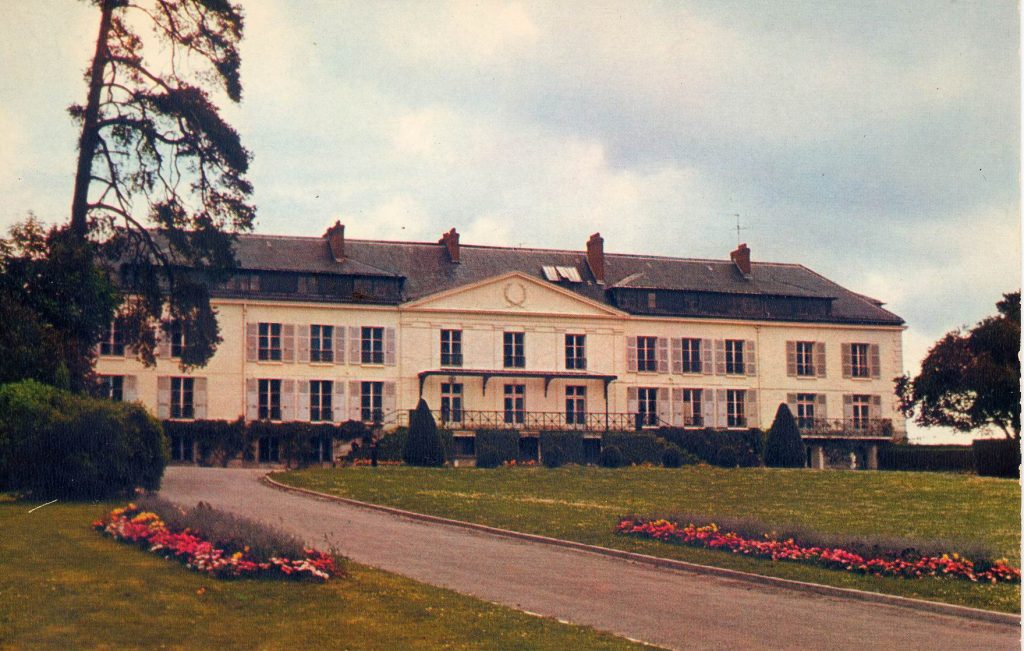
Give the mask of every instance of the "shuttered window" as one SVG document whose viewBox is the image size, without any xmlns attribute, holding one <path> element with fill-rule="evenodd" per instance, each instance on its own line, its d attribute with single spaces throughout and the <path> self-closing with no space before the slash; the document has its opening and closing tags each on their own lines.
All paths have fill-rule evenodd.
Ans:
<svg viewBox="0 0 1024 651">
<path fill-rule="evenodd" d="M 681 341 L 681 369 L 683 373 L 702 373 L 701 339 L 692 338 L 683 338 Z"/>
<path fill-rule="evenodd" d="M 334 362 L 334 327 L 329 325 L 314 325 L 310 325 L 309 344 L 309 358 L 311 362 Z"/>
<path fill-rule="evenodd" d="M 258 323 L 258 359 L 262 361 L 281 361 L 282 357 L 281 334 L 282 327 L 280 323 Z"/>
<path fill-rule="evenodd" d="M 281 400 L 281 379 L 258 379 L 258 418 L 262 420 L 280 421 L 282 417 Z"/>
<path fill-rule="evenodd" d="M 869 352 L 869 344 L 863 343 L 854 343 L 850 345 L 850 364 L 851 376 L 857 378 L 866 378 L 871 376 Z"/>
<path fill-rule="evenodd" d="M 325 380 L 314 380 L 309 382 L 309 420 L 312 422 L 330 422 L 333 418 L 333 382 Z"/>
<path fill-rule="evenodd" d="M 384 364 L 384 327 L 361 327 L 361 360 L 363 364 Z"/>
<path fill-rule="evenodd" d="M 657 345 L 658 341 L 658 337 L 640 336 L 636 338 L 637 344 L 637 370 L 641 372 L 657 372 L 658 368 Z"/>
<path fill-rule="evenodd" d="M 703 427 L 703 391 L 700 389 L 681 389 L 682 411 L 682 423 L 684 427 Z"/>
<path fill-rule="evenodd" d="M 654 426 L 658 425 L 659 404 L 658 401 L 658 389 L 653 387 L 639 387 L 637 390 L 637 412 L 641 426 Z"/>
<path fill-rule="evenodd" d="M 360 416 L 362 421 L 367 422 L 383 421 L 383 382 L 367 381 L 361 382 L 360 405 Z"/>
<path fill-rule="evenodd" d="M 187 377 L 172 377 L 170 384 L 170 416 L 174 419 L 194 419 L 194 379 Z"/>
<path fill-rule="evenodd" d="M 744 340 L 725 340 L 725 373 L 732 375 L 741 375 L 745 373 L 744 344 Z"/>
<path fill-rule="evenodd" d="M 726 393 L 726 403 L 727 427 L 732 428 L 741 428 L 747 426 L 746 405 L 746 391 L 730 389 Z"/>
</svg>

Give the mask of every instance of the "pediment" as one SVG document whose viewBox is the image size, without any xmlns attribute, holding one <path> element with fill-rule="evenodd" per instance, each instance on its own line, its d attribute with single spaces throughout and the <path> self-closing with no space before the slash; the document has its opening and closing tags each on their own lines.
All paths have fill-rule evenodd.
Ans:
<svg viewBox="0 0 1024 651">
<path fill-rule="evenodd" d="M 526 314 L 594 316 L 623 316 L 621 311 L 558 286 L 519 272 L 512 272 L 467 285 L 424 297 L 406 304 L 402 308 L 410 310 L 468 312 L 488 312 Z"/>
</svg>

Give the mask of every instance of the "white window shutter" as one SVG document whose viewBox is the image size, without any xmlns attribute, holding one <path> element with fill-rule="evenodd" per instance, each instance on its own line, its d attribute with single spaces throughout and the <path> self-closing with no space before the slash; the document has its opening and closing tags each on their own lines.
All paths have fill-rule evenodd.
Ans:
<svg viewBox="0 0 1024 651">
<path fill-rule="evenodd" d="M 638 364 L 637 337 L 633 336 L 627 338 L 627 353 L 628 371 L 635 372 L 638 370 Z"/>
<path fill-rule="evenodd" d="M 701 339 L 700 344 L 701 348 L 700 352 L 702 373 L 706 375 L 712 375 L 714 372 L 713 340 L 709 339 Z"/>
<path fill-rule="evenodd" d="M 871 407 L 870 411 L 869 418 L 874 419 L 879 419 L 881 416 L 881 395 L 872 395 L 871 398 Z"/>
<path fill-rule="evenodd" d="M 670 416 L 669 392 L 668 388 L 662 387 L 657 389 L 656 399 L 657 397 L 656 412 L 659 420 L 659 424 L 668 423 Z"/>
<path fill-rule="evenodd" d="M 658 337 L 656 341 L 657 349 L 657 368 L 659 373 L 669 373 L 668 346 L 668 340 L 663 337 Z"/>
<path fill-rule="evenodd" d="M 817 377 L 823 378 L 827 376 L 826 351 L 826 346 L 825 342 L 816 342 L 814 349 L 814 363 Z"/>
<path fill-rule="evenodd" d="M 344 364 L 346 360 L 346 327 L 342 325 L 335 325 L 333 330 L 334 334 L 334 352 L 333 350 L 335 364 Z"/>
<path fill-rule="evenodd" d="M 384 329 L 384 353 L 385 365 L 390 366 L 396 365 L 396 330 L 392 327 L 388 327 Z"/>
<path fill-rule="evenodd" d="M 171 357 L 171 347 L 170 334 L 164 330 L 161 326 L 157 326 L 156 330 L 157 344 L 156 354 L 158 357 L 169 358 Z"/>
<path fill-rule="evenodd" d="M 852 362 L 851 345 L 848 343 L 841 344 L 842 364 L 842 378 L 852 378 Z"/>
<path fill-rule="evenodd" d="M 880 379 L 880 348 L 878 344 L 871 344 L 869 347 L 870 371 L 871 377 L 875 379 Z"/>
<path fill-rule="evenodd" d="M 259 410 L 258 380 L 254 378 L 246 378 L 246 407 L 245 420 L 250 421 L 258 420 Z"/>
<path fill-rule="evenodd" d="M 348 336 L 349 340 L 348 345 L 348 364 L 361 364 L 361 354 L 360 350 L 361 342 L 361 332 L 359 327 L 348 327 Z"/>
<path fill-rule="evenodd" d="M 349 420 L 361 421 L 361 383 L 358 381 L 349 381 L 348 388 Z"/>
<path fill-rule="evenodd" d="M 207 418 L 207 395 L 207 378 L 203 377 L 196 377 L 193 382 L 193 411 L 194 419 L 203 420 Z"/>
<path fill-rule="evenodd" d="M 825 420 L 828 418 L 827 413 L 827 396 L 823 393 L 818 393 L 815 398 L 815 419 Z"/>
<path fill-rule="evenodd" d="M 747 376 L 755 376 L 757 373 L 757 355 L 756 342 L 753 340 L 746 340 L 744 347 L 744 369 Z"/>
<path fill-rule="evenodd" d="M 297 380 L 298 397 L 296 407 L 296 420 L 303 422 L 309 422 L 311 417 L 310 388 L 310 382 L 307 380 Z"/>
<path fill-rule="evenodd" d="M 341 422 L 346 420 L 345 415 L 346 411 L 345 394 L 345 382 L 342 380 L 335 380 L 333 383 L 332 415 L 335 422 Z"/>
<path fill-rule="evenodd" d="M 298 325 L 296 328 L 296 341 L 298 353 L 298 362 L 307 364 L 310 360 L 310 325 Z"/>
<path fill-rule="evenodd" d="M 638 391 L 637 387 L 627 387 L 627 412 L 631 415 L 637 414 L 639 410 L 638 399 Z"/>
<path fill-rule="evenodd" d="M 167 376 L 161 376 L 157 378 L 157 415 L 160 420 L 165 420 L 170 418 L 171 378 Z"/>
<path fill-rule="evenodd" d="M 282 362 L 295 362 L 295 326 L 292 324 L 283 324 L 281 328 Z"/>
<path fill-rule="evenodd" d="M 284 422 L 290 422 L 296 420 L 296 384 L 295 380 L 286 379 L 281 381 L 281 420 Z"/>
<path fill-rule="evenodd" d="M 681 374 L 683 366 L 682 361 L 682 338 L 671 338 L 671 372 L 674 374 Z"/>
<path fill-rule="evenodd" d="M 853 419 L 853 408 L 852 395 L 846 393 L 843 397 L 843 411 L 844 425 L 848 426 Z"/>
<path fill-rule="evenodd" d="M 137 378 L 133 375 L 123 376 L 123 381 L 122 394 L 124 402 L 132 402 L 138 399 L 137 384 Z"/>
<path fill-rule="evenodd" d="M 746 402 L 745 407 L 745 414 L 748 428 L 759 428 L 759 413 L 757 397 L 757 391 L 748 389 L 745 393 Z"/>
<path fill-rule="evenodd" d="M 724 340 L 720 339 L 714 339 L 715 361 L 715 373 L 718 375 L 726 375 L 726 367 L 725 344 Z"/>
<path fill-rule="evenodd" d="M 702 405 L 702 418 L 704 427 L 713 427 L 715 419 L 715 399 L 714 390 L 709 389 L 701 391 Z"/>
<path fill-rule="evenodd" d="M 727 389 L 715 389 L 716 398 L 715 403 L 716 409 L 715 426 L 719 428 L 727 428 Z"/>
<path fill-rule="evenodd" d="M 258 323 L 246 323 L 246 361 L 258 361 L 258 350 L 259 336 Z"/>
<path fill-rule="evenodd" d="M 786 341 L 786 360 L 787 376 L 794 378 L 797 374 L 796 345 L 796 341 Z"/>
<path fill-rule="evenodd" d="M 677 427 L 682 427 L 685 422 L 683 406 L 683 389 L 679 388 L 671 388 L 672 412 L 672 424 Z"/>
<path fill-rule="evenodd" d="M 382 408 L 383 414 L 383 422 L 394 422 L 396 419 L 396 382 L 383 382 Z"/>
</svg>

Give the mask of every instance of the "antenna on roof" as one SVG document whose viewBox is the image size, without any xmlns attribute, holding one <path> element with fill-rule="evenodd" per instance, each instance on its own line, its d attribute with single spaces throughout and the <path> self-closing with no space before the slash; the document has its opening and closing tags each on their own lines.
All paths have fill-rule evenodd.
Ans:
<svg viewBox="0 0 1024 651">
<path fill-rule="evenodd" d="M 736 224 L 735 228 L 737 236 L 737 246 L 742 242 L 741 230 L 747 230 L 747 228 L 741 226 L 740 219 L 740 214 L 736 213 L 727 215 L 736 217 Z"/>
</svg>

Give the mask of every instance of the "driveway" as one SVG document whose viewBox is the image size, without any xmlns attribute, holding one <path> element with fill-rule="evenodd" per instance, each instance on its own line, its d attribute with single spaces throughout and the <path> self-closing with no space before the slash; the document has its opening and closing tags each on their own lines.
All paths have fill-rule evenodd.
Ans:
<svg viewBox="0 0 1024 651">
<path fill-rule="evenodd" d="M 317 547 L 332 546 L 354 561 L 521 610 L 546 615 L 670 648 L 771 649 L 893 649 L 1020 649 L 1020 627 L 975 621 L 959 617 L 802 592 L 725 578 L 654 568 L 614 558 L 440 524 L 422 522 L 368 509 L 287 493 L 265 486 L 257 480 L 265 471 L 182 467 L 167 468 L 161 495 L 186 506 L 200 501 L 287 529 Z"/>
</svg>

